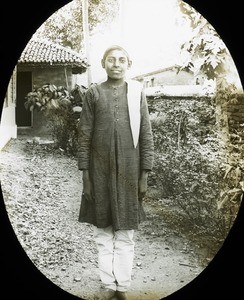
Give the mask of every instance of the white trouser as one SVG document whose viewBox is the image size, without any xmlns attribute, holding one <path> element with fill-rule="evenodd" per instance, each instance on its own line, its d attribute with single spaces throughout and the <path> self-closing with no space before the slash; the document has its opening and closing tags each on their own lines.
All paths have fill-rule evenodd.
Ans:
<svg viewBox="0 0 244 300">
<path fill-rule="evenodd" d="M 98 262 L 100 277 L 103 284 L 107 288 L 124 292 L 127 291 L 131 283 L 131 279 L 133 263 L 134 253 L 134 242 L 133 240 L 134 230 L 123 230 L 113 231 L 112 227 L 110 226 L 106 228 L 94 228 L 94 239 L 97 246 L 98 252 Z"/>
</svg>

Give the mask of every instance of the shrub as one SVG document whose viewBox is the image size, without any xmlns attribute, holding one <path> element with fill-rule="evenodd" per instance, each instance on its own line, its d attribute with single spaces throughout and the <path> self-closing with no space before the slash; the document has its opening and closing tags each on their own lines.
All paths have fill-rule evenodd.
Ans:
<svg viewBox="0 0 244 300">
<path fill-rule="evenodd" d="M 38 110 L 43 111 L 50 121 L 51 125 L 51 132 L 57 146 L 61 148 L 68 153 L 75 154 L 77 150 L 77 124 L 82 107 L 82 104 L 84 92 L 84 86 L 82 90 L 77 84 L 75 87 L 69 94 L 68 90 L 62 86 L 56 86 L 53 84 L 46 84 L 41 87 L 37 88 L 36 87 L 33 91 L 28 93 L 26 97 L 25 108 L 31 111 L 35 109 Z"/>
<path fill-rule="evenodd" d="M 167 99 L 160 98 L 156 99 L 148 99 L 154 137 L 155 147 L 155 163 L 154 168 L 150 176 L 150 186 L 157 187 L 160 191 L 160 195 L 161 199 L 171 199 L 172 205 L 177 206 L 191 223 L 200 228 L 206 234 L 212 235 L 213 233 L 224 238 L 229 225 L 224 221 L 224 217 L 218 212 L 217 201 L 219 199 L 221 182 L 224 176 L 223 170 L 221 168 L 222 163 L 219 153 L 219 145 L 220 141 L 216 132 L 216 125 L 215 106 L 210 98 L 178 99 Z"/>
</svg>

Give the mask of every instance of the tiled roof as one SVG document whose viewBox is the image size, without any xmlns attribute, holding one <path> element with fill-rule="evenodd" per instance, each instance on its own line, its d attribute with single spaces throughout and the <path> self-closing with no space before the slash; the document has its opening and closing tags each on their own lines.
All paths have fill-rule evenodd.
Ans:
<svg viewBox="0 0 244 300">
<path fill-rule="evenodd" d="M 174 64 L 174 65 L 167 67 L 154 70 L 153 71 L 138 75 L 133 78 L 136 79 L 142 79 L 144 77 L 150 76 L 166 72 L 170 70 L 177 70 L 181 67 L 177 64 Z M 185 71 L 191 73 L 192 73 L 192 71 L 188 70 L 190 71 Z"/>
<path fill-rule="evenodd" d="M 59 65 L 66 66 L 79 67 L 86 69 L 87 65 L 86 59 L 80 54 L 72 49 L 66 48 L 60 45 L 49 42 L 49 41 L 37 39 L 31 39 L 26 46 L 21 55 L 18 61 L 19 64 L 33 65 L 47 65 L 51 66 L 51 65 L 55 66 Z"/>
</svg>

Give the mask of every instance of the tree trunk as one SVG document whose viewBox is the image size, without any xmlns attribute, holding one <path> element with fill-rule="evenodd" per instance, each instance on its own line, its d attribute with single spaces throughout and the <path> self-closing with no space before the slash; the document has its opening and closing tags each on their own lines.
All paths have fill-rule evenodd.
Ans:
<svg viewBox="0 0 244 300">
<path fill-rule="evenodd" d="M 84 39 L 84 43 L 86 56 L 88 65 L 87 70 L 87 78 L 88 88 L 92 82 L 92 77 L 90 65 L 90 44 L 89 31 L 89 27 L 88 8 L 88 0 L 82 0 L 82 13 L 83 23 Z"/>
</svg>

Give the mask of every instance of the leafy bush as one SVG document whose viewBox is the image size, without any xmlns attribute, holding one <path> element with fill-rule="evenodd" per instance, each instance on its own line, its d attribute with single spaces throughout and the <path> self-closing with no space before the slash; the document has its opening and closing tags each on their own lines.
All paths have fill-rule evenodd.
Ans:
<svg viewBox="0 0 244 300">
<path fill-rule="evenodd" d="M 80 88 L 77 84 L 75 87 L 69 94 L 68 90 L 62 86 L 56 86 L 53 84 L 46 84 L 39 88 L 36 88 L 31 92 L 28 93 L 26 97 L 25 108 L 31 111 L 35 109 L 39 111 L 43 111 L 46 116 L 51 123 L 51 129 L 52 135 L 55 141 L 57 146 L 69 153 L 75 154 L 77 150 L 77 124 L 78 120 L 82 107 L 82 99 L 84 92 L 85 87 Z"/>
<path fill-rule="evenodd" d="M 210 98 L 178 99 L 167 99 L 159 98 L 157 99 L 148 99 L 155 144 L 155 165 L 153 171 L 150 176 L 150 185 L 160 189 L 160 193 L 159 198 L 172 199 L 172 205 L 177 206 L 184 213 L 185 217 L 207 234 L 213 234 L 214 231 L 219 237 L 225 235 L 229 225 L 224 222 L 223 217 L 218 210 L 217 203 L 220 193 L 220 185 L 225 173 L 221 168 L 222 163 L 219 153 L 219 145 L 220 141 L 216 132 L 216 125 L 215 106 Z"/>
</svg>

